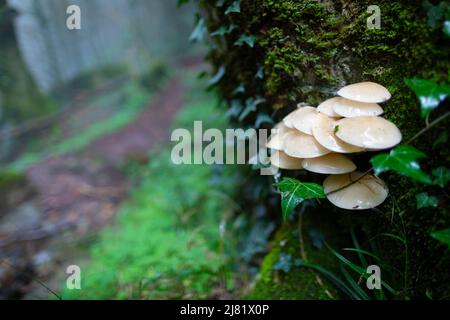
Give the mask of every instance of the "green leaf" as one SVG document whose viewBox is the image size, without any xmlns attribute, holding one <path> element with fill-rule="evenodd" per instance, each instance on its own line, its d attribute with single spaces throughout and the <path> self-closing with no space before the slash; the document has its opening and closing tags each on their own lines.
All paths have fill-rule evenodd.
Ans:
<svg viewBox="0 0 450 320">
<path fill-rule="evenodd" d="M 256 119 L 254 127 L 257 128 L 259 128 L 260 127 L 262 123 L 266 123 L 273 124 L 274 122 L 270 116 L 264 113 L 260 113 L 259 115 L 258 113 L 257 119 Z"/>
<path fill-rule="evenodd" d="M 230 109 L 227 111 L 225 115 L 228 117 L 237 117 L 242 111 L 243 107 L 242 103 L 238 100 L 232 100 Z"/>
<path fill-rule="evenodd" d="M 405 79 L 405 83 L 414 91 L 418 98 L 420 102 L 421 106 L 421 111 L 422 117 L 426 117 L 432 110 L 439 106 L 440 103 L 445 100 L 450 93 L 450 86 L 447 84 L 438 84 L 432 81 L 428 80 L 419 79 Z"/>
<path fill-rule="evenodd" d="M 245 93 L 245 86 L 242 84 L 241 84 L 233 90 L 233 95 L 235 95 L 241 93 Z"/>
<path fill-rule="evenodd" d="M 427 20 L 428 26 L 434 29 L 440 24 L 442 20 L 446 19 L 448 20 L 449 19 L 450 11 L 450 6 L 448 2 L 449 1 L 441 1 L 435 5 L 431 4 L 428 0 L 424 0 L 422 4 L 425 9 L 426 9 L 427 13 Z"/>
<path fill-rule="evenodd" d="M 350 274 L 345 268 L 344 265 L 341 264 L 340 266 L 341 272 L 344 276 L 347 282 L 351 287 L 354 292 L 359 296 L 359 299 L 357 300 L 370 300 L 370 298 L 368 294 L 363 290 L 353 278 Z"/>
<path fill-rule="evenodd" d="M 357 265 L 353 263 L 349 260 L 340 254 L 327 244 L 328 249 L 342 262 L 365 279 L 366 279 L 370 276 L 366 273 L 366 269 L 364 269 Z M 382 279 L 381 283 L 383 287 L 393 294 L 395 294 L 396 293 L 394 289 L 384 281 Z"/>
<path fill-rule="evenodd" d="M 448 245 L 450 249 L 450 228 L 447 229 L 433 232 L 432 231 L 431 236 L 434 238 Z"/>
<path fill-rule="evenodd" d="M 443 27 L 443 31 L 445 35 L 445 36 L 450 38 L 450 20 L 445 20 L 447 21 L 444 21 Z"/>
<path fill-rule="evenodd" d="M 240 13 L 240 0 L 236 0 L 226 9 L 225 14 L 227 15 L 231 13 Z"/>
<path fill-rule="evenodd" d="M 244 43 L 248 45 L 249 47 L 253 48 L 254 46 L 255 40 L 257 38 L 253 35 L 247 35 L 243 34 L 245 35 L 241 35 L 239 39 L 233 44 L 237 46 L 242 46 Z"/>
<path fill-rule="evenodd" d="M 208 81 L 208 86 L 212 86 L 217 84 L 222 78 L 225 74 L 225 67 L 223 66 L 221 66 L 217 71 L 215 75 Z"/>
<path fill-rule="evenodd" d="M 405 145 L 401 145 L 391 150 L 390 154 L 380 154 L 374 157 L 370 161 L 372 164 L 376 174 L 391 170 L 415 180 L 425 183 L 431 183 L 431 178 L 421 170 L 417 160 L 426 157 L 426 155 L 413 147 Z"/>
<path fill-rule="evenodd" d="M 260 104 L 265 102 L 266 100 L 263 98 L 248 98 L 245 103 L 245 107 L 239 117 L 239 121 L 241 121 L 245 119 L 251 112 L 255 112 L 257 110 L 257 106 Z"/>
<path fill-rule="evenodd" d="M 207 30 L 204 19 L 202 18 L 200 18 L 196 26 L 190 36 L 189 40 L 192 42 L 197 42 L 202 40 L 207 31 Z"/>
<path fill-rule="evenodd" d="M 210 34 L 212 35 L 210 36 L 223 36 L 223 35 L 231 33 L 233 30 L 237 28 L 236 25 L 232 25 L 234 24 L 227 26 L 222 26 L 218 29 Z"/>
<path fill-rule="evenodd" d="M 438 185 L 443 188 L 450 180 L 450 170 L 447 168 L 442 166 L 437 168 L 432 171 L 432 174 L 435 178 L 433 182 L 434 184 Z"/>
<path fill-rule="evenodd" d="M 295 179 L 285 177 L 282 181 L 277 184 L 277 186 L 280 190 L 282 194 L 282 210 L 284 219 L 286 219 L 294 209 L 298 205 L 306 199 L 325 198 L 325 194 L 322 186 L 314 183 L 303 183 Z"/>
<path fill-rule="evenodd" d="M 218 7 L 222 7 L 224 5 L 225 1 L 226 0 L 217 0 L 216 5 Z"/>
<path fill-rule="evenodd" d="M 444 145 L 448 140 L 448 135 L 447 131 L 442 131 L 444 132 L 441 132 L 437 139 L 434 141 L 433 145 L 433 149 L 439 148 L 440 147 Z"/>
<path fill-rule="evenodd" d="M 264 67 L 260 66 L 262 67 L 259 67 L 255 76 L 256 78 L 263 79 L 264 77 Z"/>
<path fill-rule="evenodd" d="M 321 273 L 322 274 L 331 282 L 350 298 L 354 300 L 360 300 L 361 298 L 358 294 L 357 292 L 356 292 L 337 276 L 332 272 L 328 270 L 317 264 L 307 263 L 309 262 L 305 262 L 300 266 L 304 267 L 309 268 Z"/>
<path fill-rule="evenodd" d="M 424 192 L 416 195 L 416 201 L 417 209 L 425 208 L 430 207 L 437 207 L 438 205 L 438 199 L 434 196 L 429 196 L 428 193 Z"/>
</svg>

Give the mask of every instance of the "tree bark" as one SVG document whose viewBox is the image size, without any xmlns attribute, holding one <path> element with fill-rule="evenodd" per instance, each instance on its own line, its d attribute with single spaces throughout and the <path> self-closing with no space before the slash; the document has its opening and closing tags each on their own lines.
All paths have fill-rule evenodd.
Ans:
<svg viewBox="0 0 450 320">
<path fill-rule="evenodd" d="M 316 106 L 322 101 L 335 95 L 338 89 L 346 84 L 364 81 L 374 81 L 387 87 L 394 97 L 384 105 L 385 116 L 399 127 L 403 135 L 403 141 L 407 141 L 424 127 L 417 98 L 404 83 L 405 78 L 419 77 L 439 82 L 448 81 L 450 43 L 439 28 L 432 29 L 427 22 L 427 12 L 420 1 L 399 1 L 381 0 L 376 3 L 381 11 L 381 29 L 369 29 L 367 25 L 369 1 L 342 0 L 338 1 L 301 0 L 297 1 L 240 0 L 240 12 L 224 14 L 233 1 L 227 1 L 220 7 L 215 1 L 201 1 L 209 32 L 232 26 L 231 31 L 222 36 L 213 36 L 209 59 L 216 68 L 225 67 L 225 73 L 218 85 L 218 91 L 230 107 L 233 101 L 245 102 L 249 97 L 263 97 L 268 101 L 241 123 L 234 118 L 234 123 L 240 126 L 253 126 L 258 115 L 265 112 L 278 122 L 300 102 Z M 449 297 L 450 291 L 450 250 L 429 236 L 431 231 L 448 228 L 450 224 L 447 196 L 440 197 L 440 208 L 416 210 L 415 194 L 424 190 L 430 193 L 443 194 L 439 189 L 418 184 L 395 174 L 382 174 L 390 189 L 390 197 L 378 210 L 365 213 L 349 213 L 338 210 L 325 203 L 321 204 L 320 211 L 327 213 L 330 220 L 338 219 L 339 223 L 335 225 L 335 233 L 347 233 L 352 228 L 363 230 L 367 238 L 377 237 L 386 263 L 402 269 L 402 274 L 391 273 L 402 297 L 423 298 L 427 292 L 435 298 Z M 422 167 L 428 172 L 439 166 L 445 166 L 449 158 L 448 145 L 434 150 L 431 142 L 450 125 L 448 120 L 413 142 L 415 147 L 429 155 Z M 270 270 L 271 281 L 267 280 L 267 269 L 273 267 L 265 260 L 265 286 L 273 285 L 278 272 Z M 379 234 L 392 233 L 406 239 L 407 246 Z M 254 46 L 236 43 L 242 35 L 254 37 Z M 358 166 L 362 171 L 369 166 L 369 157 L 359 159 Z M 297 297 L 306 297 L 299 282 Z M 269 252 L 268 259 L 275 263 L 274 255 Z M 436 110 L 431 117 L 438 117 L 441 110 Z M 276 285 L 282 291 L 283 280 Z M 244 86 L 244 92 L 235 89 Z M 310 180 L 319 178 L 311 175 Z"/>
</svg>

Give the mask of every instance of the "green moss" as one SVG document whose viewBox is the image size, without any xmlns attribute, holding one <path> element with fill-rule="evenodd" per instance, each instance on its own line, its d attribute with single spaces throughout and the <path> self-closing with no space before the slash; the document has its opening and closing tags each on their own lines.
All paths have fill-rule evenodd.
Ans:
<svg viewBox="0 0 450 320">
<path fill-rule="evenodd" d="M 21 173 L 14 171 L 4 170 L 0 170 L 0 192 L 5 192 L 3 191 L 13 186 L 20 185 L 26 182 L 26 176 L 22 173 Z"/>
<path fill-rule="evenodd" d="M 302 300 L 313 299 L 335 299 L 340 297 L 333 284 L 329 283 L 323 276 L 318 274 L 314 271 L 303 267 L 297 267 L 293 265 L 287 273 L 283 271 L 275 270 L 274 267 L 279 261 L 282 254 L 291 256 L 293 262 L 297 259 L 302 259 L 300 245 L 300 234 L 297 222 L 285 222 L 277 232 L 274 238 L 270 252 L 266 256 L 261 266 L 260 272 L 254 289 L 248 298 L 253 299 L 298 299 Z M 338 261 L 335 259 L 325 247 L 318 249 L 313 246 L 312 241 L 308 234 L 312 227 L 319 228 L 321 234 L 325 236 L 327 240 L 331 240 L 335 242 L 341 242 L 339 231 L 330 223 L 333 219 L 327 218 L 319 221 L 318 217 L 323 217 L 327 215 L 326 213 L 315 212 L 314 215 L 307 215 L 302 227 L 303 237 L 302 235 L 304 249 L 308 262 L 320 265 L 327 269 L 336 271 Z M 318 282 L 317 277 L 319 275 L 322 284 Z"/>
<path fill-rule="evenodd" d="M 0 105 L 4 111 L 0 123 L 6 120 L 10 123 L 19 123 L 25 120 L 45 115 L 55 111 L 56 107 L 55 103 L 48 97 L 42 94 L 36 86 L 33 80 L 27 70 L 22 60 L 18 48 L 8 42 L 2 45 L 0 51 L 0 69 L 2 74 L 0 78 Z"/>
</svg>

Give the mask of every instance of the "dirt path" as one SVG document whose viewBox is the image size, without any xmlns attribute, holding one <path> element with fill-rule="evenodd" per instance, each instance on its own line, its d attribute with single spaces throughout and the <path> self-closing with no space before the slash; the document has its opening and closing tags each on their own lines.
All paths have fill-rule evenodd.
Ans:
<svg viewBox="0 0 450 320">
<path fill-rule="evenodd" d="M 11 217 L 10 223 L 3 224 L 0 229 L 0 260 L 6 261 L 0 268 L 0 298 L 20 298 L 30 291 L 30 276 L 38 276 L 43 280 L 49 279 L 57 267 L 61 267 L 64 262 L 60 255 L 67 254 L 64 243 L 72 243 L 90 234 L 94 234 L 113 218 L 118 206 L 125 197 L 130 186 L 130 182 L 120 170 L 120 165 L 130 158 L 145 159 L 149 150 L 169 141 L 169 128 L 175 114 L 183 106 L 183 86 L 180 78 L 174 78 L 157 94 L 152 103 L 143 109 L 135 121 L 118 131 L 100 138 L 80 152 L 53 157 L 30 168 L 26 173 L 31 185 L 36 192 L 34 197 L 21 205 Z"/>
</svg>

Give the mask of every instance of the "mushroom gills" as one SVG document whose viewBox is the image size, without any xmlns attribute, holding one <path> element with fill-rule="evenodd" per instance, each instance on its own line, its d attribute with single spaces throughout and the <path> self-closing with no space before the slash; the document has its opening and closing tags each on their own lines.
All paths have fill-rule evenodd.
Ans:
<svg viewBox="0 0 450 320">
<path fill-rule="evenodd" d="M 362 172 L 354 172 L 349 174 L 333 175 L 326 178 L 323 185 L 329 201 L 336 206 L 343 209 L 354 210 L 361 210 L 370 209 L 376 207 L 384 202 L 388 195 L 388 190 L 385 183 L 379 178 L 373 175 L 361 173 Z"/>
<path fill-rule="evenodd" d="M 350 118 L 350 117 L 373 116 L 377 116 L 383 114 L 383 110 L 379 104 L 373 103 L 367 103 L 355 101 L 340 97 L 339 96 L 333 106 L 334 112 L 340 116 Z"/>
</svg>

